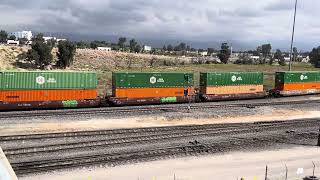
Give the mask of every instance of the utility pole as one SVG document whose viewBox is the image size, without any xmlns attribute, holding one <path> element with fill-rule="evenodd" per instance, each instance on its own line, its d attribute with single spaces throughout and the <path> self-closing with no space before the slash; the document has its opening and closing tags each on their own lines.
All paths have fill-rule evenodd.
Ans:
<svg viewBox="0 0 320 180">
<path fill-rule="evenodd" d="M 290 53 L 290 58 L 289 67 L 289 71 L 292 71 L 292 62 L 293 64 L 292 59 L 293 43 L 294 39 L 295 29 L 296 18 L 297 4 L 297 0 L 295 0 L 295 4 L 294 17 L 293 25 L 292 34 L 291 44 Z"/>
<path fill-rule="evenodd" d="M 287 180 L 288 176 L 288 168 L 286 164 L 285 167 L 286 169 L 285 180 Z"/>
<path fill-rule="evenodd" d="M 319 126 L 318 139 L 317 146 L 320 146 L 320 128 Z"/>
<path fill-rule="evenodd" d="M 266 166 L 265 175 L 265 180 L 268 180 L 268 166 Z"/>
</svg>

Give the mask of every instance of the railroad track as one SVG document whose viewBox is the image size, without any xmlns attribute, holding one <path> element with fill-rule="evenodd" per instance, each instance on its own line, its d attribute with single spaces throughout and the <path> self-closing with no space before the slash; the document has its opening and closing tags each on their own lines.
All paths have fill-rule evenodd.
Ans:
<svg viewBox="0 0 320 180">
<path fill-rule="evenodd" d="M 81 148 L 102 147 L 112 147 L 122 145 L 127 145 L 140 143 L 170 140 L 181 138 L 193 137 L 202 136 L 211 136 L 225 134 L 231 134 L 249 132 L 264 128 L 264 129 L 271 128 L 275 126 L 282 127 L 286 127 L 292 125 L 292 123 L 280 124 L 276 123 L 274 124 L 267 124 L 256 126 L 252 125 L 240 126 L 234 126 L 222 128 L 214 128 L 205 126 L 188 130 L 170 131 L 165 130 L 165 132 L 160 131 L 156 133 L 152 133 L 147 135 L 138 135 L 130 136 L 122 138 L 115 138 L 106 140 L 86 141 L 82 141 L 70 143 L 65 143 L 43 146 L 38 146 L 19 148 L 5 149 L 4 152 L 8 157 L 19 155 L 21 156 L 25 155 L 36 154 L 46 152 L 44 153 L 77 149 L 80 150 Z"/>
<path fill-rule="evenodd" d="M 167 105 L 145 106 L 120 107 L 99 108 L 89 109 L 80 109 L 58 110 L 54 110 L 46 111 L 42 110 L 38 111 L 8 112 L 0 113 L 0 119 L 16 118 L 35 117 L 44 117 L 61 116 L 98 115 L 120 115 L 134 113 L 144 113 L 148 114 L 158 112 L 172 112 L 179 111 L 200 110 L 218 108 L 223 108 L 242 107 L 253 108 L 255 107 L 270 106 L 300 104 L 316 103 L 320 103 L 320 100 L 298 100 L 294 101 L 290 100 L 291 101 L 270 102 L 242 103 L 243 102 L 238 103 L 220 104 L 201 103 L 183 104 L 179 104 L 174 106 L 171 104 Z"/>
<path fill-rule="evenodd" d="M 106 147 L 133 145 L 144 143 L 154 143 L 160 141 L 168 141 L 181 138 L 194 138 L 204 136 L 228 135 L 242 133 L 252 133 L 260 131 L 266 131 L 274 129 L 286 129 L 292 126 L 314 126 L 320 122 L 320 119 L 310 119 L 303 121 L 299 120 L 295 121 L 283 121 L 263 123 L 241 124 L 230 125 L 230 127 L 215 127 L 214 125 L 192 126 L 188 126 L 168 127 L 167 129 L 163 127 L 159 129 L 150 127 L 148 132 L 146 128 L 138 129 L 134 132 L 131 131 L 131 136 L 112 139 L 103 141 L 80 142 L 68 144 L 56 144 L 49 146 L 39 146 L 11 149 L 4 149 L 5 154 L 8 156 L 9 160 L 19 159 L 22 156 L 39 156 L 43 153 L 55 152 L 65 150 L 76 150 L 81 152 L 83 148 L 97 147 L 101 146 Z M 148 150 L 141 152 L 127 152 L 106 154 L 82 155 L 78 157 L 58 159 L 45 159 L 42 161 L 13 162 L 12 166 L 19 174 L 23 174 L 37 172 L 59 169 L 69 167 L 91 165 L 107 162 L 115 162 L 134 157 L 138 159 L 145 157 L 142 155 L 151 155 L 156 156 L 155 152 L 159 152 L 165 155 L 166 153 L 173 154 L 181 152 L 186 153 L 186 149 L 188 150 L 192 147 L 197 147 L 189 152 L 192 152 L 201 149 L 202 145 L 195 144 L 191 146 L 168 147 L 162 149 Z M 145 133 L 154 133 L 151 135 L 138 135 L 142 129 Z M 41 138 L 41 135 L 31 135 L 31 139 L 37 139 Z M 26 140 L 28 136 L 15 137 L 21 141 L 22 137 Z M 51 136 L 45 135 L 44 138 L 52 138 L 53 136 L 57 137 L 57 134 Z M 73 134 L 65 133 L 62 137 L 66 135 L 69 137 Z M 90 132 L 86 132 L 82 135 L 88 136 Z M 93 134 L 100 134 L 102 133 L 92 131 Z M 14 141 L 14 137 L 10 140 Z M 212 148 L 208 148 L 209 152 Z M 80 134 L 82 132 L 76 132 Z M 6 136 L 6 141 L 8 140 Z"/>
</svg>

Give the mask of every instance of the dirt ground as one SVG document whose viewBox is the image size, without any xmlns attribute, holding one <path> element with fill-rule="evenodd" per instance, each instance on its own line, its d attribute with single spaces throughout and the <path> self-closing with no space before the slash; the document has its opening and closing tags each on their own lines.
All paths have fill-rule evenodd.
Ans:
<svg viewBox="0 0 320 180">
<path fill-rule="evenodd" d="M 264 179 L 266 165 L 268 165 L 268 179 L 273 180 L 284 179 L 285 175 L 285 164 L 288 168 L 288 180 L 299 180 L 308 175 L 312 175 L 313 166 L 312 161 L 318 166 L 320 166 L 320 149 L 316 147 L 304 147 L 300 146 L 291 148 L 268 151 L 252 152 L 237 152 L 218 155 L 214 156 L 192 157 L 170 160 L 166 160 L 130 165 L 115 167 L 104 167 L 92 169 L 86 169 L 74 170 L 66 172 L 62 171 L 50 174 L 35 175 L 27 177 L 20 178 L 20 180 L 57 180 L 55 179 L 64 180 L 134 180 L 138 179 L 143 180 L 173 180 L 175 175 L 175 180 L 236 180 L 242 177 L 246 180 L 260 180 Z M 320 169 L 316 168 L 315 174 L 320 176 Z"/>
<path fill-rule="evenodd" d="M 64 120 L 54 119 L 26 120 L 14 122 L 13 120 L 3 124 L 0 128 L 0 135 L 24 134 L 29 133 L 54 132 L 70 131 L 93 130 L 107 129 L 130 128 L 152 127 L 159 126 L 186 125 L 196 124 L 199 125 L 203 124 L 234 123 L 254 122 L 261 121 L 288 120 L 307 118 L 313 118 L 320 117 L 320 111 L 312 110 L 308 111 L 296 109 L 284 109 L 267 107 L 263 107 L 259 109 L 257 114 L 245 116 L 219 116 L 203 118 L 185 117 L 180 117 L 154 116 L 129 117 L 121 118 L 112 118 L 94 117 L 75 120 L 74 118 Z"/>
</svg>

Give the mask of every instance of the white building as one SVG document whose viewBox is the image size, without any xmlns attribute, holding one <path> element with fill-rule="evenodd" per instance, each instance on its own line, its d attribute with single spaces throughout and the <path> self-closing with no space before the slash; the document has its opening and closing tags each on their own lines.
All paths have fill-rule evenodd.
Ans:
<svg viewBox="0 0 320 180">
<path fill-rule="evenodd" d="M 206 51 L 204 52 L 203 52 L 198 53 L 202 56 L 207 56 L 208 54 L 208 52 Z"/>
<path fill-rule="evenodd" d="M 59 39 L 55 37 L 43 37 L 43 38 L 46 43 L 50 40 L 53 40 L 57 42 L 57 43 L 61 41 L 67 41 L 67 39 Z"/>
<path fill-rule="evenodd" d="M 97 47 L 98 50 L 105 51 L 111 51 L 111 47 Z"/>
<path fill-rule="evenodd" d="M 56 39 L 57 42 L 63 41 L 67 41 L 67 39 Z"/>
<path fill-rule="evenodd" d="M 152 49 L 152 47 L 150 46 L 146 46 L 145 44 L 144 49 L 144 51 L 151 51 Z"/>
<path fill-rule="evenodd" d="M 285 62 L 290 62 L 290 57 L 284 57 Z"/>
<path fill-rule="evenodd" d="M 13 40 L 7 40 L 7 44 L 10 45 L 19 45 L 20 44 L 19 41 Z"/>
<path fill-rule="evenodd" d="M 50 40 L 56 40 L 56 37 L 43 37 L 44 41 L 46 42 Z"/>
<path fill-rule="evenodd" d="M 15 32 L 9 33 L 8 37 L 9 36 L 15 35 L 13 36 L 15 36 L 17 40 L 23 38 L 25 38 L 29 41 L 32 39 L 33 35 L 31 31 L 21 31 L 19 32 Z"/>
<path fill-rule="evenodd" d="M 250 59 L 255 60 L 259 60 L 260 58 L 260 56 L 252 56 L 254 55 L 250 56 Z"/>
</svg>

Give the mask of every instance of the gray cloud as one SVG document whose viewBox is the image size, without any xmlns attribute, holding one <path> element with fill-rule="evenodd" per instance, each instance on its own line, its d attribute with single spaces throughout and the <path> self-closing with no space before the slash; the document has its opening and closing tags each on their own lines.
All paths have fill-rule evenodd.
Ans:
<svg viewBox="0 0 320 180">
<path fill-rule="evenodd" d="M 139 38 L 176 39 L 195 41 L 216 41 L 231 40 L 254 43 L 285 41 L 290 39 L 292 19 L 293 0 L 266 0 L 262 1 L 252 0 L 200 0 L 196 1 L 188 0 L 120 0 L 116 1 L 112 0 L 30 0 L 26 1 L 21 0 L 0 0 L 0 18 L 0 27 L 10 31 L 20 30 L 28 28 L 40 32 L 58 32 L 107 35 L 124 35 Z M 320 15 L 316 8 L 320 5 L 319 0 L 300 0 L 299 5 L 297 23 L 297 34 L 296 39 L 303 41 L 305 44 L 319 42 L 320 28 L 320 23 L 313 18 Z"/>
<path fill-rule="evenodd" d="M 277 11 L 290 10 L 294 8 L 294 1 L 281 0 L 283 1 L 278 1 L 271 3 L 265 7 L 265 10 L 273 11 Z"/>
</svg>

